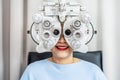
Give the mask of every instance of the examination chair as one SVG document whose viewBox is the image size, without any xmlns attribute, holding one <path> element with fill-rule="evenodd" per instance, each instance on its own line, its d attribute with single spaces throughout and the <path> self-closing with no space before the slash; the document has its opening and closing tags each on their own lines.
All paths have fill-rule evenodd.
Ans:
<svg viewBox="0 0 120 80">
<path fill-rule="evenodd" d="M 78 58 L 91 62 L 95 64 L 101 68 L 101 70 L 103 70 L 102 63 L 102 51 L 91 51 L 86 53 L 74 52 L 74 57 Z M 29 52 L 28 57 L 28 65 L 33 62 L 44 59 L 48 58 L 52 56 L 51 52 L 38 53 L 36 52 Z"/>
</svg>

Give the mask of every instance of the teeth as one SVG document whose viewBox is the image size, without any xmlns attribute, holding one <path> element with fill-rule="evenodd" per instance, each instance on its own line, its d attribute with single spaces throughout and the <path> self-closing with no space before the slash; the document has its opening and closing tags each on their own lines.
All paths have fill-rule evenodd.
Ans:
<svg viewBox="0 0 120 80">
<path fill-rule="evenodd" d="M 65 46 L 57 46 L 58 49 L 67 49 L 69 47 Z"/>
<path fill-rule="evenodd" d="M 67 48 L 63 46 L 61 46 L 63 47 L 59 46 L 59 48 Z"/>
<path fill-rule="evenodd" d="M 67 46 L 58 46 L 58 48 L 67 48 Z"/>
<path fill-rule="evenodd" d="M 64 49 L 68 47 L 66 47 L 59 47 L 57 48 Z"/>
</svg>

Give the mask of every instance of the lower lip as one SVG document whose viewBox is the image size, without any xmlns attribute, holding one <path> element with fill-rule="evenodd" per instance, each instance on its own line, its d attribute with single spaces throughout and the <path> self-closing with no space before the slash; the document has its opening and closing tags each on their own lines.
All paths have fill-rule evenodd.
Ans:
<svg viewBox="0 0 120 80">
<path fill-rule="evenodd" d="M 68 48 L 69 47 L 64 48 L 60 48 L 56 47 L 58 50 L 63 51 L 67 50 Z"/>
</svg>

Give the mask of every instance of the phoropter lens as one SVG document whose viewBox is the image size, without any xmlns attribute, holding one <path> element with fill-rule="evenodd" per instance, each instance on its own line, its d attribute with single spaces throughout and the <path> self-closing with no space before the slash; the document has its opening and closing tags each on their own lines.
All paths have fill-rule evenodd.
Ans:
<svg viewBox="0 0 120 80">
<path fill-rule="evenodd" d="M 67 29 L 65 32 L 65 33 L 67 36 L 71 35 L 71 30 Z"/>
<path fill-rule="evenodd" d="M 49 38 L 50 34 L 46 32 L 45 34 L 44 32 L 44 37 L 47 38 Z"/>
<path fill-rule="evenodd" d="M 75 34 L 76 38 L 80 38 L 81 36 L 81 34 L 79 33 L 77 33 Z"/>
<path fill-rule="evenodd" d="M 58 35 L 60 33 L 59 30 L 55 29 L 53 33 L 55 34 L 53 35 Z"/>
</svg>

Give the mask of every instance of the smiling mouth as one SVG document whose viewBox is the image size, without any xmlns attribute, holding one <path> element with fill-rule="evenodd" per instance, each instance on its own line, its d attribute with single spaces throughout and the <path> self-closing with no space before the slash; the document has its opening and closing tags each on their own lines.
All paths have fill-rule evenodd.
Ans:
<svg viewBox="0 0 120 80">
<path fill-rule="evenodd" d="M 67 50 L 69 47 L 70 46 L 56 46 L 57 49 L 61 51 Z"/>
</svg>

